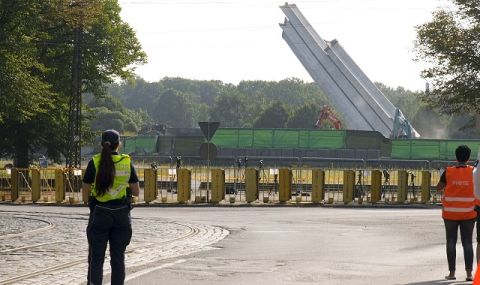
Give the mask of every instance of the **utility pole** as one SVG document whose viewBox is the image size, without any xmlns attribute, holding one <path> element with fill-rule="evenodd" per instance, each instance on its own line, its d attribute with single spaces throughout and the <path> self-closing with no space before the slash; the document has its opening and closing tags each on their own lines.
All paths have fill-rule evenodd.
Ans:
<svg viewBox="0 0 480 285">
<path fill-rule="evenodd" d="M 68 136 L 69 140 L 68 153 L 66 161 L 66 167 L 71 168 L 80 168 L 81 164 L 81 106 L 82 102 L 81 93 L 82 82 L 81 73 L 81 49 L 82 29 L 80 26 L 74 28 L 74 49 L 72 65 L 71 97 L 69 103 L 69 121 Z"/>
<path fill-rule="evenodd" d="M 98 15 L 100 15 L 104 1 L 100 0 L 61 0 L 61 8 L 64 9 L 65 21 L 69 27 L 73 29 L 73 48 L 71 88 L 71 95 L 69 101 L 68 141 L 66 161 L 66 167 L 71 168 L 81 168 L 81 149 L 82 97 L 82 56 L 84 29 L 88 30 L 90 26 Z"/>
</svg>

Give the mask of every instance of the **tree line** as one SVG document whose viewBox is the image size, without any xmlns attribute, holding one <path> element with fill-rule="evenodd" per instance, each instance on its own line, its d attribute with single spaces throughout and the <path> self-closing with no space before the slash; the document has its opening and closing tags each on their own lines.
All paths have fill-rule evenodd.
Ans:
<svg viewBox="0 0 480 285">
<path fill-rule="evenodd" d="M 99 131 L 112 125 L 127 134 L 137 134 L 142 129 L 154 124 L 163 124 L 170 127 L 189 128 L 198 127 L 198 121 L 219 121 L 222 127 L 255 128 L 313 128 L 323 105 L 329 105 L 327 98 L 320 88 L 314 83 L 306 82 L 296 78 L 290 78 L 279 81 L 242 81 L 236 85 L 213 80 L 209 81 L 167 77 L 155 82 L 147 82 L 141 78 L 130 81 L 110 84 L 107 97 L 95 98 L 89 96 L 86 100 L 92 112 L 91 128 Z M 377 82 L 377 86 L 388 99 L 404 113 L 424 138 L 468 138 L 471 133 L 468 123 L 473 115 L 442 115 L 439 108 L 432 108 L 421 100 L 424 92 L 408 90 L 402 87 L 393 88 Z M 323 128 L 329 129 L 334 127 L 327 123 Z M 337 112 L 338 119 L 343 120 L 342 115 Z"/>
</svg>

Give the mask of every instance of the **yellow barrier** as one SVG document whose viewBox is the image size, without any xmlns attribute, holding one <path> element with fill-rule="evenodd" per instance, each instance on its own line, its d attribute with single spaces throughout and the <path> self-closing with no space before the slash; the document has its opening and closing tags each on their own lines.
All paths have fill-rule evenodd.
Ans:
<svg viewBox="0 0 480 285">
<path fill-rule="evenodd" d="M 291 200 L 294 183 L 301 183 L 303 190 L 308 192 L 311 184 L 311 203 L 318 203 L 324 201 L 349 203 L 356 200 L 356 172 L 351 170 L 309 169 L 304 172 L 286 169 L 276 170 L 275 175 L 262 173 L 262 180 L 259 182 L 259 171 L 253 168 L 247 168 L 243 173 L 240 184 L 245 192 L 240 195 L 241 200 L 250 203 L 257 201 L 262 196 L 265 204 L 272 201 L 285 203 Z M 81 181 L 80 173 L 75 170 L 73 179 L 67 169 L 14 169 L 0 171 L 0 200 L 24 201 L 36 203 L 41 199 L 45 202 L 52 201 L 59 203 L 82 199 L 88 202 L 88 196 L 84 197 L 77 192 Z M 173 183 L 178 182 L 177 189 L 177 195 L 172 191 L 171 203 L 174 199 L 181 203 L 191 201 L 192 185 L 192 177 L 202 193 L 204 191 L 206 173 L 204 168 L 178 169 L 176 177 L 167 176 L 163 177 L 161 172 L 156 173 L 151 169 L 142 169 L 139 175 L 145 178 L 144 197 L 146 204 L 156 200 L 159 184 L 157 180 L 161 178 L 162 186 L 165 179 L 170 179 L 169 189 L 176 187 Z M 428 171 L 412 170 L 396 170 L 391 181 L 392 185 L 389 184 L 385 202 L 394 201 L 402 204 L 409 198 L 413 180 L 411 173 L 416 174 L 418 178 L 415 182 L 417 196 L 422 203 L 428 203 L 431 199 L 431 192 L 432 177 L 437 173 Z M 211 173 L 209 202 L 218 203 L 225 199 L 225 189 L 226 183 L 233 183 L 237 177 L 229 175 L 229 169 L 212 169 Z M 365 179 L 369 202 L 376 203 L 382 201 L 383 181 L 381 170 L 371 170 L 371 174 Z M 205 197 L 198 196 L 198 202 L 206 202 Z M 326 191 L 326 185 L 332 186 L 330 191 Z M 263 195 L 259 195 L 261 191 L 265 191 Z M 194 177 L 200 173 L 200 178 Z"/>
<path fill-rule="evenodd" d="M 311 198 L 313 203 L 318 203 L 324 200 L 325 196 L 325 171 L 317 169 L 313 169 L 312 172 L 312 198 Z"/>
<path fill-rule="evenodd" d="M 187 169 L 181 168 L 182 169 L 177 169 L 177 201 L 180 203 L 184 203 L 189 201 L 191 197 L 190 192 L 191 194 L 191 171 Z"/>
<path fill-rule="evenodd" d="M 403 203 L 405 202 L 407 198 L 408 180 L 408 175 L 407 171 L 403 170 L 399 170 L 401 171 L 398 171 L 398 181 L 397 198 L 397 202 L 399 203 Z"/>
<path fill-rule="evenodd" d="M 212 182 L 211 180 L 212 190 L 210 202 L 213 203 L 218 203 L 225 199 L 225 171 L 222 169 L 213 169 L 211 170 L 212 176 Z"/>
<path fill-rule="evenodd" d="M 355 171 L 351 170 L 344 170 L 343 175 L 343 201 L 346 205 L 347 204 L 353 201 L 354 197 L 353 196 L 355 180 Z"/>
<path fill-rule="evenodd" d="M 422 171 L 421 175 L 421 202 L 423 203 L 427 203 L 430 199 L 431 178 L 431 173 L 428 171 Z"/>
<path fill-rule="evenodd" d="M 371 203 L 376 203 L 381 200 L 381 196 L 382 178 L 382 174 L 380 170 L 372 170 L 371 173 Z"/>
<path fill-rule="evenodd" d="M 61 169 L 56 169 L 55 172 L 55 200 L 57 203 L 61 203 L 62 202 L 65 200 L 65 182 L 66 178 L 63 170 Z"/>
<path fill-rule="evenodd" d="M 144 199 L 145 203 L 149 203 L 155 200 L 157 195 L 157 171 L 153 169 L 145 169 L 144 172 Z"/>
<path fill-rule="evenodd" d="M 16 201 L 19 197 L 19 182 L 18 177 L 19 179 L 19 173 L 18 169 L 12 169 L 11 172 L 11 200 L 12 202 Z"/>
<path fill-rule="evenodd" d="M 258 177 L 259 173 L 257 169 L 251 168 L 247 168 L 245 171 L 245 198 L 247 203 L 251 203 L 256 201 L 259 197 L 258 184 Z"/>
<path fill-rule="evenodd" d="M 40 199 L 41 187 L 40 170 L 38 169 L 31 169 L 31 176 L 32 202 L 36 202 Z"/>
<path fill-rule="evenodd" d="M 292 172 L 290 169 L 279 169 L 279 202 L 284 203 L 290 200 L 292 196 L 292 181 L 293 177 Z"/>
</svg>

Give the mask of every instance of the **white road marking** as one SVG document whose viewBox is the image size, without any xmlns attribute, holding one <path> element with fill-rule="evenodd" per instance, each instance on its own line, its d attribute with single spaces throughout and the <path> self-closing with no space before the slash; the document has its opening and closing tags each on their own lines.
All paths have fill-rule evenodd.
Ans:
<svg viewBox="0 0 480 285">
<path fill-rule="evenodd" d="M 158 266 L 142 270 L 134 273 L 135 274 L 130 274 L 125 278 L 125 282 L 128 281 L 132 280 L 141 276 L 157 270 L 173 266 L 178 264 L 183 263 L 187 261 L 186 259 L 182 259 L 169 263 L 163 264 Z"/>
</svg>

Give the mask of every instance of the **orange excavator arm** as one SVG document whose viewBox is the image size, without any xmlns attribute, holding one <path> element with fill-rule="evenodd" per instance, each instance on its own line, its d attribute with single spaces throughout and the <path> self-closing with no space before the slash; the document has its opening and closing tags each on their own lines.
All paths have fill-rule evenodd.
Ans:
<svg viewBox="0 0 480 285">
<path fill-rule="evenodd" d="M 326 106 L 323 106 L 320 112 L 319 117 L 315 125 L 315 128 L 321 128 L 323 124 L 327 123 L 325 122 L 330 122 L 336 130 L 338 130 L 342 129 L 342 124 L 341 122 L 333 112 L 330 107 L 325 105 Z"/>
</svg>

